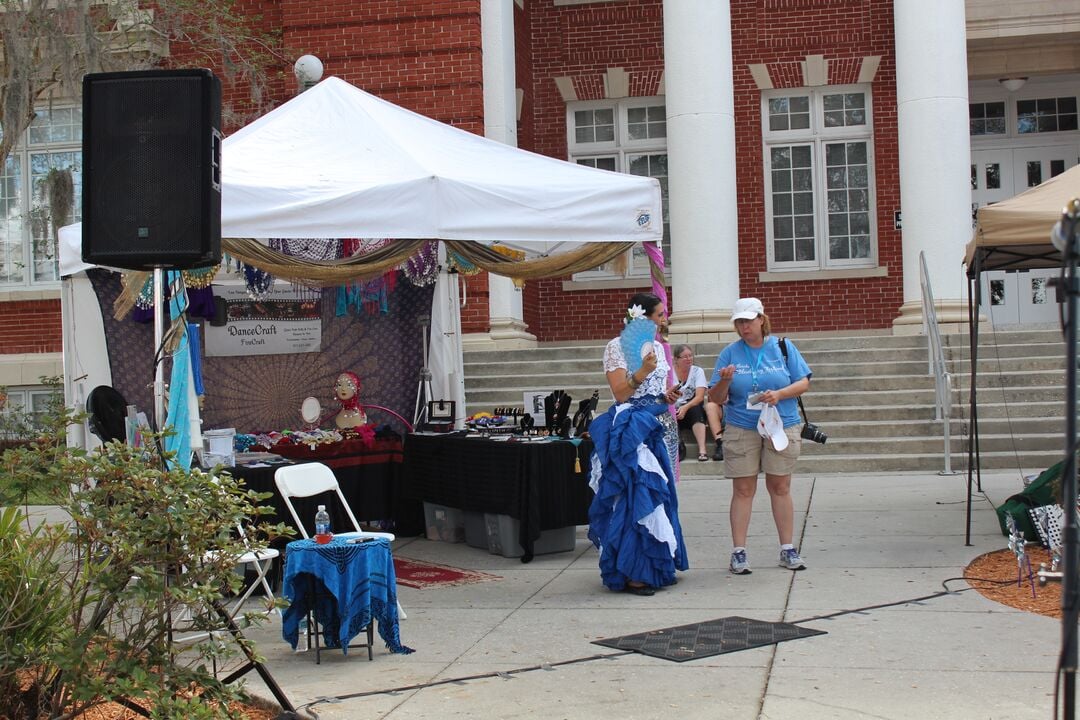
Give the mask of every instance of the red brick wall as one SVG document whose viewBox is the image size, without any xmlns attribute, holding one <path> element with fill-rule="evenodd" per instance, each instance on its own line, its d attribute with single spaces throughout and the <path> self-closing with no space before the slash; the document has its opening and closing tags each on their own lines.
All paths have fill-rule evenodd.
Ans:
<svg viewBox="0 0 1080 720">
<path fill-rule="evenodd" d="M 777 332 L 861 329 L 890 327 L 903 300 L 901 234 L 893 228 L 893 211 L 900 207 L 898 169 L 892 0 L 731 0 L 734 67 L 735 121 L 739 207 L 739 258 L 740 294 L 761 298 Z M 881 62 L 872 86 L 878 247 L 878 265 L 888 267 L 888 278 L 759 283 L 757 274 L 766 270 L 762 141 L 760 118 L 760 94 L 746 65 L 765 63 L 776 87 L 802 85 L 799 63 L 809 54 L 822 54 L 829 61 L 831 82 L 855 82 L 862 56 L 881 55 Z"/>
<path fill-rule="evenodd" d="M 0 303 L 0 354 L 26 354 L 62 352 L 62 335 L 60 299 L 50 300 L 16 301 Z"/>
<path fill-rule="evenodd" d="M 899 205 L 892 0 L 731 0 L 739 210 L 740 294 L 760 296 L 779 330 L 788 332 L 889 327 L 902 301 L 902 257 L 899 233 L 893 229 L 892 214 Z M 776 86 L 801 86 L 803 81 L 799 63 L 811 54 L 823 54 L 830 62 L 830 83 L 854 83 L 864 55 L 883 57 L 873 86 L 874 144 L 879 265 L 887 267 L 890 277 L 846 280 L 758 283 L 758 274 L 766 269 L 760 93 L 749 74 L 748 64 L 766 63 Z M 602 98 L 602 75 L 607 67 L 622 67 L 630 73 L 632 96 L 654 95 L 663 65 L 662 3 L 658 0 L 623 4 L 556 7 L 548 0 L 531 3 L 529 21 L 533 42 L 534 150 L 554 157 L 566 158 L 565 106 L 554 84 L 554 77 L 571 76 L 580 99 Z M 561 278 L 531 282 L 526 290 L 526 322 L 542 341 L 609 337 L 621 310 L 632 289 L 564 293 Z M 673 310 L 678 310 L 676 290 Z"/>
</svg>

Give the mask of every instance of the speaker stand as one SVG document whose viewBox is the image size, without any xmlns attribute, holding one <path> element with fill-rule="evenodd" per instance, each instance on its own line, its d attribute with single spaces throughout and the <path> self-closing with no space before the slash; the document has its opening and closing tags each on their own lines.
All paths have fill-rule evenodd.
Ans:
<svg viewBox="0 0 1080 720">
<path fill-rule="evenodd" d="M 153 384 L 155 432 L 162 432 L 165 423 L 164 358 L 163 345 L 165 321 L 164 316 L 164 270 L 160 267 L 154 267 L 152 276 L 154 311 L 154 379 Z"/>
</svg>

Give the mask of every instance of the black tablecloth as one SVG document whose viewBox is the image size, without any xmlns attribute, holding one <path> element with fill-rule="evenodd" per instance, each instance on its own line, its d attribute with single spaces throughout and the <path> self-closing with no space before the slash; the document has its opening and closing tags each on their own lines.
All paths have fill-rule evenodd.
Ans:
<svg viewBox="0 0 1080 720">
<path fill-rule="evenodd" d="M 413 536 L 424 533 L 424 523 L 422 502 L 402 498 L 401 469 L 402 450 L 400 441 L 378 440 L 373 447 L 354 451 L 348 455 L 337 455 L 323 462 L 331 467 L 354 514 L 359 521 L 393 520 L 393 533 L 404 537 Z M 282 522 L 294 527 L 292 518 L 274 484 L 274 473 L 279 465 L 267 467 L 238 466 L 229 470 L 235 477 L 243 479 L 247 488 L 260 492 L 270 492 L 272 496 L 260 504 L 274 508 L 276 514 L 265 519 L 270 522 Z M 351 523 L 334 494 L 329 492 L 307 498 L 294 498 L 292 502 L 309 535 L 314 535 L 314 516 L 318 505 L 325 505 L 331 517 L 331 529 L 340 532 L 352 531 Z"/>
<path fill-rule="evenodd" d="M 402 468 L 402 496 L 469 511 L 507 515 L 520 521 L 520 543 L 525 552 L 522 563 L 532 560 L 534 543 L 543 531 L 588 523 L 588 510 L 593 494 L 588 485 L 588 472 L 592 443 L 586 439 L 577 444 L 565 441 L 539 443 L 491 440 L 459 436 L 409 435 L 405 439 L 404 462 Z"/>
</svg>

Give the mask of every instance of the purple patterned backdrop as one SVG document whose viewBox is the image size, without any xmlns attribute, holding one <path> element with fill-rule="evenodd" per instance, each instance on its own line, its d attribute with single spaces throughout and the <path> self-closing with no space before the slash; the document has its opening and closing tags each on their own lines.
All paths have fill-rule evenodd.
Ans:
<svg viewBox="0 0 1080 720">
<path fill-rule="evenodd" d="M 332 390 L 337 374 L 343 370 L 353 370 L 362 378 L 361 402 L 390 408 L 412 421 L 421 364 L 422 346 L 417 318 L 430 313 L 434 286 L 416 287 L 401 277 L 389 299 L 389 312 L 372 315 L 354 313 L 340 318 L 334 315 L 337 288 L 325 289 L 322 295 L 322 352 L 316 353 L 235 357 L 202 357 L 205 403 L 202 414 L 204 429 L 235 427 L 238 433 L 297 428 L 302 424 L 299 409 L 305 396 L 318 397 L 326 413 L 339 407 Z M 153 326 L 128 319 L 118 321 L 112 318 L 112 306 L 121 289 L 119 274 L 95 268 L 88 272 L 102 309 L 108 353 L 115 387 L 128 401 L 153 416 Z M 383 411 L 371 410 L 368 418 L 375 423 L 390 423 L 396 430 L 404 431 L 399 422 Z"/>
</svg>

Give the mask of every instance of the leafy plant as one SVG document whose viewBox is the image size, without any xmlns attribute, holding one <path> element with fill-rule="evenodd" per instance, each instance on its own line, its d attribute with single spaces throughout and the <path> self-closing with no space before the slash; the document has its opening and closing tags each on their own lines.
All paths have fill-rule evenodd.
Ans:
<svg viewBox="0 0 1080 720">
<path fill-rule="evenodd" d="M 25 512 L 7 509 L 0 518 L 0 634 L 0 707 L 18 709 L 11 720 L 36 719 L 39 712 L 50 718 L 68 718 L 104 701 L 125 697 L 153 708 L 154 718 L 231 717 L 228 703 L 238 697 L 239 689 L 219 683 L 206 667 L 211 659 L 221 662 L 240 651 L 233 643 L 218 641 L 228 621 L 220 603 L 223 593 L 235 592 L 243 580 L 234 570 L 234 559 L 247 548 L 233 533 L 239 522 L 250 539 L 289 533 L 284 526 L 259 523 L 261 496 L 245 490 L 231 475 L 181 470 L 169 457 L 155 451 L 163 436 L 148 432 L 151 445 L 140 449 L 114 442 L 91 454 L 65 446 L 66 427 L 78 417 L 61 407 L 45 421 L 48 429 L 27 446 L 6 451 L 1 461 L 20 492 L 37 483 L 64 500 L 69 521 L 35 526 Z M 183 652 L 175 642 L 179 633 L 199 633 L 206 639 Z M 244 622 L 258 622 L 263 615 L 247 615 Z"/>
</svg>

